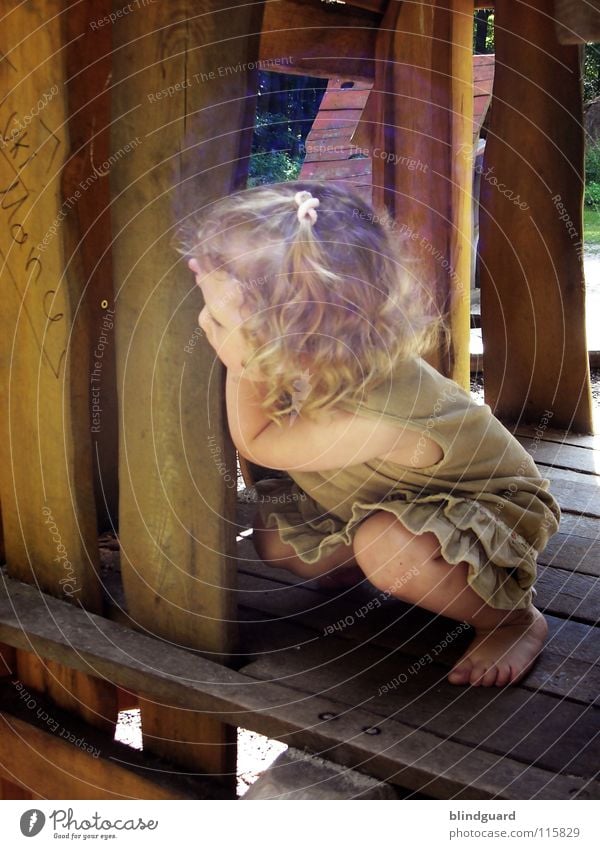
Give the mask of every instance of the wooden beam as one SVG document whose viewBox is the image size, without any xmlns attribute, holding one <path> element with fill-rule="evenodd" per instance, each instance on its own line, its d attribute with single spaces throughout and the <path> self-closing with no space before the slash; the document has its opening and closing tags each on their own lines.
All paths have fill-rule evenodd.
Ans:
<svg viewBox="0 0 600 849">
<path fill-rule="evenodd" d="M 235 611 L 228 588 L 234 587 L 233 535 L 226 518 L 234 509 L 235 495 L 214 464 L 207 442 L 209 435 L 222 442 L 223 462 L 234 468 L 234 454 L 225 439 L 224 376 L 208 343 L 194 347 L 192 356 L 185 350 L 202 304 L 193 277 L 170 243 L 177 214 L 198 212 L 211 200 L 240 187 L 254 98 L 253 83 L 243 71 L 220 77 L 216 71 L 249 62 L 248 52 L 257 39 L 240 35 L 261 29 L 247 11 L 218 13 L 224 2 L 182 0 L 175 9 L 157 4 L 146 7 L 143 15 L 122 16 L 112 29 L 114 39 L 112 148 L 115 153 L 134 143 L 134 149 L 111 168 L 115 238 L 113 250 L 117 278 L 123 282 L 117 298 L 117 326 L 119 386 L 122 419 L 120 517 L 121 568 L 130 614 L 151 632 L 211 654 L 216 659 L 226 660 L 235 643 Z M 172 199 L 173 192 L 184 198 L 177 208 Z"/>
<path fill-rule="evenodd" d="M 80 364 L 87 363 L 92 328 L 81 302 L 85 289 L 75 235 L 77 198 L 70 195 L 70 141 L 67 129 L 68 105 L 61 22 L 64 9 L 61 0 L 49 0 L 44 11 L 44 26 L 39 9 L 9 0 L 3 22 L 0 79 L 6 95 L 2 103 L 0 158 L 1 215 L 0 252 L 5 282 L 3 302 L 4 331 L 0 340 L 1 398 L 0 483 L 7 564 L 11 575 L 36 583 L 48 592 L 66 596 L 92 610 L 101 610 L 101 589 L 96 575 L 99 564 L 93 486 L 87 374 Z"/>
<path fill-rule="evenodd" d="M 132 153 L 119 159 L 111 170 L 115 274 L 122 283 L 117 299 L 118 378 L 121 415 L 120 467 L 120 515 L 121 569 L 130 617 L 149 632 L 224 662 L 236 648 L 234 515 L 237 494 L 228 481 L 236 479 L 235 452 L 227 433 L 224 399 L 224 370 L 207 341 L 193 336 L 202 299 L 184 259 L 177 255 L 170 242 L 178 216 L 200 215 L 212 201 L 245 187 L 256 105 L 258 44 L 263 12 L 260 2 L 232 8 L 227 0 L 181 0 L 173 4 L 149 4 L 142 13 L 121 16 L 114 27 L 112 154 L 135 147 Z M 141 700 L 144 745 L 178 762 L 235 779 L 236 730 L 145 698 Z M 230 472 L 227 481 L 214 460 L 214 445 L 219 445 L 221 464 Z"/>
<path fill-rule="evenodd" d="M 344 4 L 346 7 L 363 9 L 375 12 L 381 15 L 384 14 L 388 0 L 345 0 Z M 334 1 L 333 5 L 335 5 Z"/>
<path fill-rule="evenodd" d="M 80 247 L 80 220 L 90 220 L 98 197 L 98 174 L 89 167 L 95 120 L 101 119 L 103 108 L 92 109 L 93 95 L 99 92 L 102 104 L 107 71 L 106 45 L 89 31 L 89 18 L 110 8 L 106 0 L 77 5 L 65 16 L 62 2 L 50 0 L 42 15 L 38 7 L 12 2 L 3 23 L 0 74 L 7 95 L 2 104 L 0 167 L 2 193 L 0 247 L 6 284 L 3 305 L 6 331 L 0 342 L 1 395 L 2 399 L 0 482 L 8 573 L 95 612 L 102 610 L 89 414 L 89 353 L 98 340 L 99 328 L 89 303 L 99 296 L 98 282 L 88 287 Z M 59 701 L 112 730 L 117 719 L 116 694 L 111 684 L 54 665 L 51 669 L 29 653 L 18 653 L 14 665 L 24 681 L 36 683 Z M 104 387 L 110 382 L 107 364 Z M 111 284 L 101 281 L 105 293 Z"/>
<path fill-rule="evenodd" d="M 110 169 L 110 106 L 112 59 L 111 27 L 96 25 L 112 12 L 112 0 L 90 0 L 82 4 L 73 4 L 63 16 L 65 70 L 68 80 L 68 127 L 71 153 L 63 173 L 63 193 L 68 198 L 77 195 L 77 218 L 71 231 L 72 243 L 68 253 L 78 252 L 81 257 L 81 272 L 84 283 L 84 304 L 89 316 L 90 332 L 87 372 L 87 397 L 91 427 L 93 481 L 99 531 L 114 530 L 118 524 L 118 427 L 114 327 L 114 292 L 111 256 L 110 193 L 108 173 Z"/>
<path fill-rule="evenodd" d="M 469 383 L 469 305 L 471 249 L 472 123 L 473 97 L 472 70 L 472 2 L 468 0 L 442 0 L 436 3 L 422 2 L 390 4 L 378 36 L 375 84 L 366 109 L 371 128 L 371 149 L 381 153 L 373 156 L 373 195 L 375 204 L 404 226 L 394 231 L 400 240 L 405 233 L 402 247 L 418 264 L 417 281 L 428 288 L 435 312 L 446 316 L 451 332 L 450 347 L 426 355 L 433 366 L 468 389 Z M 411 170 L 406 165 L 407 157 L 416 165 Z"/>
<path fill-rule="evenodd" d="M 579 0 L 555 0 L 554 11 L 556 35 L 561 44 L 579 44 L 600 41 L 600 0 L 587 0 L 583 2 Z"/>
<path fill-rule="evenodd" d="M 184 776 L 168 762 L 114 741 L 112 734 L 103 734 L 71 713 L 58 708 L 40 692 L 24 686 L 20 680 L 0 682 L 0 777 L 24 789 L 37 798 L 84 799 L 216 799 L 235 798 L 225 786 L 199 776 Z"/>
<path fill-rule="evenodd" d="M 545 798 L 595 798 L 598 793 L 597 783 L 551 772 L 504 756 L 500 762 L 496 756 L 450 740 L 441 745 L 439 737 L 395 720 L 383 719 L 364 708 L 339 709 L 339 703 L 318 693 L 309 699 L 298 700 L 292 690 L 277 682 L 260 681 L 173 645 L 159 641 L 101 617 L 81 611 L 8 578 L 0 586 L 0 640 L 13 646 L 32 648 L 44 656 L 86 671 L 91 669 L 119 685 L 145 694 L 154 700 L 217 717 L 231 724 L 240 725 L 327 757 L 339 764 L 358 768 L 375 777 L 413 789 L 427 784 L 430 795 L 441 798 L 465 792 L 466 782 L 477 781 L 477 798 L 528 798 L 539 793 Z M 364 732 L 375 725 L 381 730 L 376 736 Z M 573 650 L 570 643 L 561 650 L 566 657 Z M 544 674 L 548 681 L 553 675 L 549 669 Z M 326 717 L 333 712 L 335 723 Z"/>
<path fill-rule="evenodd" d="M 333 4 L 316 4 L 310 0 L 281 0 L 281 2 L 270 2 L 265 5 L 265 12 L 260 39 L 259 57 L 262 69 L 322 77 L 342 77 L 364 81 L 372 81 L 374 77 L 374 59 L 376 31 L 380 21 L 380 15 L 361 9 L 351 9 Z"/>
<path fill-rule="evenodd" d="M 331 4 L 334 8 L 339 5 L 342 5 L 342 9 L 338 11 L 344 11 L 343 7 L 362 9 L 374 12 L 383 16 L 390 0 L 344 0 L 343 4 L 337 4 L 335 0 L 331 0 Z M 475 10 L 480 9 L 493 9 L 494 5 L 494 0 L 474 0 L 473 7 Z M 323 0 L 313 0 L 313 2 L 323 3 Z"/>
<path fill-rule="evenodd" d="M 592 433 L 591 394 L 585 324 L 585 289 L 582 263 L 584 156 L 580 47 L 555 43 L 551 0 L 517 3 L 498 0 L 496 7 L 496 65 L 490 121 L 482 171 L 480 201 L 481 312 L 486 401 L 505 424 L 538 423 L 546 411 L 553 411 L 552 425 L 583 433 Z"/>
</svg>

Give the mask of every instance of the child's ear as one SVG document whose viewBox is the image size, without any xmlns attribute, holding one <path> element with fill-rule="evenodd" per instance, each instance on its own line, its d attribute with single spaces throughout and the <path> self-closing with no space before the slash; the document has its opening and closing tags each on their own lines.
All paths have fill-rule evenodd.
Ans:
<svg viewBox="0 0 600 849">
<path fill-rule="evenodd" d="M 198 274 L 200 273 L 200 269 L 197 261 L 194 257 L 188 261 L 188 267 L 193 273 Z"/>
</svg>

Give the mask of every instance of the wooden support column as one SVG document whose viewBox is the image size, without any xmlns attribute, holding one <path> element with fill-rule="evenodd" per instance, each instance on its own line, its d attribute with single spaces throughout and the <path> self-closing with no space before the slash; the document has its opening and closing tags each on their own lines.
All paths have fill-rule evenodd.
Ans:
<svg viewBox="0 0 600 849">
<path fill-rule="evenodd" d="M 600 38 L 600 0 L 586 0 L 582 4 L 581 0 L 554 0 L 554 8 L 557 39 L 564 44 L 583 44 L 587 42 L 598 42 Z"/>
<path fill-rule="evenodd" d="M 472 81 L 472 27 L 473 3 L 468 0 L 439 0 L 435 2 L 389 3 L 377 36 L 375 82 L 367 112 L 372 125 L 373 202 L 394 217 L 393 237 L 402 242 L 405 255 L 418 263 L 407 263 L 407 273 L 414 275 L 415 285 L 422 286 L 431 294 L 435 312 L 445 314 L 451 333 L 450 346 L 426 356 L 439 371 L 467 388 L 469 384 L 469 296 L 472 223 L 471 219 L 473 86 Z"/>
<path fill-rule="evenodd" d="M 260 59 L 263 69 L 319 77 L 336 77 L 341 76 L 358 80 L 373 81 L 375 37 L 380 17 L 377 11 L 367 6 L 360 8 L 344 5 L 320 3 L 304 0 L 278 0 L 266 3 L 260 41 Z"/>
<path fill-rule="evenodd" d="M 481 313 L 484 350 L 485 398 L 499 418 L 509 425 L 521 422 L 536 424 L 550 412 L 552 426 L 584 433 L 592 432 L 591 396 L 585 322 L 585 295 L 582 258 L 584 153 L 582 108 L 581 47 L 558 44 L 555 32 L 552 0 L 533 0 L 527 3 L 498 0 L 495 15 L 496 37 L 496 66 L 490 122 L 482 171 L 480 205 Z"/>
<path fill-rule="evenodd" d="M 224 400 L 224 370 L 206 341 L 194 335 L 202 299 L 185 262 L 171 246 L 177 213 L 201 212 L 209 202 L 245 186 L 255 110 L 258 46 L 262 17 L 262 3 L 234 7 L 224 0 L 183 1 L 169 4 L 156 3 L 116 20 L 114 28 L 112 155 L 118 158 L 111 171 L 115 274 L 119 284 L 116 298 L 118 381 L 120 404 L 120 519 L 121 569 L 129 614 L 137 627 L 170 642 L 203 652 L 214 660 L 227 661 L 236 644 L 235 565 L 236 454 L 227 434 Z M 194 770 L 220 774 L 235 783 L 236 731 L 214 717 L 141 700 L 144 746 Z M 215 446 L 219 451 L 219 466 L 215 462 Z"/>
<path fill-rule="evenodd" d="M 105 11 L 107 3 L 76 4 L 68 11 L 60 0 L 26 5 L 10 0 L 0 35 L 0 74 L 4 96 L 0 109 L 0 260 L 2 264 L 4 332 L 0 335 L 0 490 L 7 567 L 10 575 L 93 612 L 102 612 L 96 515 L 93 487 L 87 363 L 92 340 L 98 335 L 88 303 L 80 251 L 79 210 L 92 202 L 80 182 L 85 179 L 90 140 L 90 110 L 79 115 L 73 105 L 83 103 L 83 88 L 89 96 L 103 69 L 92 62 L 101 47 L 91 37 L 87 16 Z M 16 675 L 100 727 L 114 730 L 117 714 L 116 690 L 110 683 L 44 660 L 29 651 L 16 652 Z"/>
</svg>

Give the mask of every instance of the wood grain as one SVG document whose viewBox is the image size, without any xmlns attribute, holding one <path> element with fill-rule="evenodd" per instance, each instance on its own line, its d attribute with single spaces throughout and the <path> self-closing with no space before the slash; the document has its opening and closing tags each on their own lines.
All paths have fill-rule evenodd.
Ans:
<svg viewBox="0 0 600 849">
<path fill-rule="evenodd" d="M 60 2 L 24 5 L 15 3 L 3 23 L 3 59 L 0 69 L 7 95 L 2 104 L 0 163 L 2 189 L 0 250 L 4 261 L 6 331 L 0 343 L 2 399 L 0 482 L 8 573 L 91 611 L 102 611 L 89 411 L 89 357 L 99 330 L 89 305 L 96 289 L 88 287 L 80 250 L 82 209 L 91 210 L 98 198 L 86 179 L 93 120 L 89 109 L 80 110 L 83 102 L 104 85 L 103 65 L 96 67 L 93 60 L 104 47 L 89 37 L 88 16 L 107 10 L 106 1 L 78 5 L 66 15 Z M 114 732 L 117 715 L 116 692 L 110 683 L 42 660 L 31 652 L 19 651 L 14 661 L 15 674 L 103 728 Z M 112 489 L 107 479 L 107 498 Z"/>
<path fill-rule="evenodd" d="M 303 747 L 343 765 L 355 767 L 377 778 L 411 789 L 428 788 L 425 792 L 437 798 L 594 798 L 598 791 L 596 784 L 575 776 L 564 776 L 508 756 L 503 758 L 453 741 L 443 741 L 432 733 L 374 714 L 366 705 L 349 708 L 324 694 L 313 694 L 309 700 L 282 684 L 266 681 L 257 686 L 256 679 L 158 641 L 94 615 L 73 610 L 63 602 L 45 597 L 52 619 L 39 617 L 40 602 L 28 586 L 6 579 L 6 589 L 0 589 L 0 640 L 20 647 L 25 639 L 23 630 L 43 654 L 82 669 L 92 662 L 97 673 L 167 703 L 205 712 L 216 711 L 232 725 L 244 725 L 288 744 Z M 569 640 L 561 641 L 561 650 L 567 653 L 573 650 Z M 576 645 L 582 645 L 582 634 L 575 634 Z M 379 734 L 366 733 L 377 726 Z M 591 650 L 584 650 L 585 657 L 592 657 Z"/>
<path fill-rule="evenodd" d="M 373 157 L 373 196 L 375 204 L 406 225 L 417 237 L 403 245 L 403 251 L 417 262 L 416 278 L 432 300 L 432 313 L 446 316 L 450 331 L 449 347 L 427 353 L 428 360 L 442 373 L 467 388 L 469 384 L 469 295 L 471 252 L 472 118 L 473 114 L 472 55 L 472 3 L 463 0 L 434 3 L 389 4 L 378 34 L 375 83 L 367 108 L 372 137 L 371 144 L 388 155 Z M 395 154 L 409 156 L 423 164 L 423 168 L 410 170 L 392 158 Z"/>
<path fill-rule="evenodd" d="M 552 412 L 551 426 L 592 434 L 591 393 L 585 327 L 585 292 L 582 257 L 583 133 L 579 47 L 557 44 L 553 29 L 553 1 L 539 0 L 526 4 L 500 0 L 496 5 L 496 65 L 490 121 L 484 158 L 480 200 L 481 318 L 484 351 L 485 397 L 495 415 L 507 424 L 522 423 L 538 425 L 547 411 Z"/>
</svg>

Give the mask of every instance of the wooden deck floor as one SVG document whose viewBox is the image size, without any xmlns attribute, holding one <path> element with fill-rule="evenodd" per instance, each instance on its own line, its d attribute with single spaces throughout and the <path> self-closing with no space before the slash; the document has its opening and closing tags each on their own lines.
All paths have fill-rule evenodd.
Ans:
<svg viewBox="0 0 600 849">
<path fill-rule="evenodd" d="M 358 768 L 400 785 L 417 796 L 444 798 L 547 798 L 598 797 L 599 731 L 597 696 L 600 682 L 600 631 L 598 623 L 600 585 L 600 437 L 563 436 L 561 432 L 546 430 L 543 440 L 536 439 L 532 429 L 521 428 L 516 435 L 534 458 L 542 474 L 548 477 L 563 514 L 560 530 L 540 557 L 537 605 L 546 613 L 551 629 L 546 650 L 528 676 L 518 686 L 500 689 L 454 687 L 445 681 L 448 668 L 470 642 L 469 632 L 459 633 L 457 623 L 388 599 L 369 585 L 335 594 L 258 562 L 249 538 L 239 539 L 241 646 L 246 657 L 237 670 L 257 682 L 272 682 L 284 689 L 290 705 L 314 706 L 314 723 L 322 736 L 332 732 L 330 748 L 311 747 L 310 729 L 305 729 L 305 745 L 320 755 L 344 762 L 343 750 L 367 735 L 377 746 Z M 240 528 L 247 527 L 255 507 L 240 505 Z M 340 743 L 341 724 L 354 732 Z M 383 748 L 387 755 L 385 767 L 378 758 Z M 361 728 L 351 721 L 359 711 Z M 323 699 L 330 705 L 323 714 Z"/>
<path fill-rule="evenodd" d="M 229 667 L 152 636 L 128 617 L 118 566 L 118 543 L 104 540 L 102 581 L 106 592 L 107 616 L 97 616 L 4 575 L 0 590 L 0 641 L 76 669 L 103 676 L 121 687 L 168 704 L 217 715 L 230 724 L 247 728 L 391 783 L 406 797 L 452 799 L 539 799 L 600 798 L 598 733 L 600 548 L 600 437 L 567 437 L 547 429 L 539 441 L 531 429 L 518 429 L 517 436 L 549 480 L 563 512 L 561 527 L 539 559 L 538 604 L 550 621 L 550 639 L 538 662 L 520 685 L 501 689 L 456 687 L 446 683 L 447 670 L 470 640 L 455 622 L 387 598 L 369 585 L 333 594 L 258 561 L 251 540 L 243 535 L 254 512 L 254 505 L 240 500 L 238 557 L 240 642 Z M 118 757 L 127 764 L 126 746 Z"/>
</svg>

